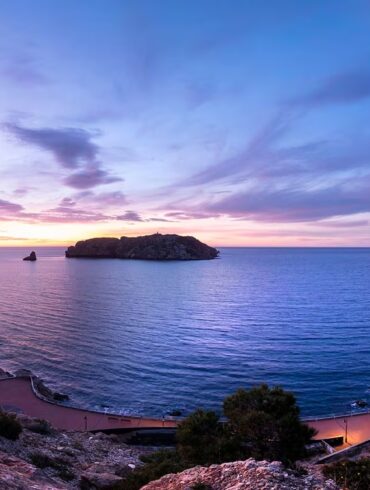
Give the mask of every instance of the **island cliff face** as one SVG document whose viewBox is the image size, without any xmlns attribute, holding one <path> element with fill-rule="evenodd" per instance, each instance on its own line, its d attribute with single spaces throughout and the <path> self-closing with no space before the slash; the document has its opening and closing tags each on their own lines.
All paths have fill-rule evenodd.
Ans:
<svg viewBox="0 0 370 490">
<path fill-rule="evenodd" d="M 218 250 L 203 243 L 191 236 L 181 236 L 173 234 L 158 234 L 136 237 L 106 238 L 94 238 L 77 242 L 75 246 L 69 247 L 66 252 L 66 258 L 110 258 L 131 259 L 154 260 L 207 260 L 216 258 L 219 254 Z"/>
</svg>

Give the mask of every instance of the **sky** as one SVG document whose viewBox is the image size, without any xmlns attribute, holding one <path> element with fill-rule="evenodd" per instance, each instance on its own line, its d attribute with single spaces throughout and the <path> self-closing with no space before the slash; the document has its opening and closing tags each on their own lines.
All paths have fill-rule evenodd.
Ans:
<svg viewBox="0 0 370 490">
<path fill-rule="evenodd" d="M 16 0 L 0 2 L 0 246 L 69 245 L 80 239 L 99 236 L 133 236 L 158 232 L 189 234 L 215 246 L 370 246 L 370 3 L 366 0 L 331 1 L 175 0 Z"/>
</svg>

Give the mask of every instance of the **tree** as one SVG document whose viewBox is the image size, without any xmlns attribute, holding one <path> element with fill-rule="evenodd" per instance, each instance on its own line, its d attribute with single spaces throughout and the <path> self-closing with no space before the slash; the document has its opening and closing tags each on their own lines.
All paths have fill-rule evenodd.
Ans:
<svg viewBox="0 0 370 490">
<path fill-rule="evenodd" d="M 219 416 L 214 412 L 199 409 L 182 421 L 177 430 L 177 448 L 181 458 L 187 465 L 206 465 L 220 463 L 233 460 L 238 456 L 238 446 L 235 441 L 227 426 L 220 422 Z"/>
<path fill-rule="evenodd" d="M 269 388 L 266 384 L 248 390 L 240 389 L 234 394 L 226 398 L 224 402 L 224 413 L 228 420 L 230 430 L 239 441 L 246 457 L 253 457 L 257 459 L 279 460 L 285 463 L 293 462 L 304 456 L 305 446 L 316 432 L 300 421 L 299 410 L 294 395 L 278 387 Z"/>
</svg>

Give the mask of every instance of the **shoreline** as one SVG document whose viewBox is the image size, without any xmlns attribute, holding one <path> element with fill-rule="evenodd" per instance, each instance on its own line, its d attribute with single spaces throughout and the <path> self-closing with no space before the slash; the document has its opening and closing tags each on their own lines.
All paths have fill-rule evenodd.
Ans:
<svg viewBox="0 0 370 490">
<path fill-rule="evenodd" d="M 126 416 L 116 413 L 102 412 L 63 404 L 56 399 L 49 400 L 39 393 L 34 382 L 35 376 L 20 373 L 8 374 L 0 379 L 0 405 L 3 410 L 16 412 L 15 413 L 46 420 L 57 429 L 73 432 L 92 432 L 103 431 L 110 432 L 121 431 L 125 432 L 146 429 L 175 429 L 182 418 L 168 417 L 161 418 L 138 416 Z M 333 416 L 302 418 L 303 422 L 317 430 L 314 440 L 342 439 L 341 446 L 346 445 L 352 446 L 370 440 L 370 410 L 365 411 L 367 412 L 340 414 Z"/>
<path fill-rule="evenodd" d="M 148 417 L 152 419 L 164 419 L 162 418 L 174 419 L 181 418 L 188 415 L 188 411 L 176 408 L 168 409 L 162 415 L 156 414 L 150 415 L 142 414 L 129 409 L 119 409 L 106 404 L 96 405 L 94 407 L 98 406 L 102 409 L 92 407 L 88 405 L 79 404 L 75 404 L 68 393 L 63 393 L 58 390 L 51 389 L 43 379 L 28 369 L 24 368 L 20 368 L 11 372 L 0 367 L 0 382 L 5 379 L 9 379 L 29 377 L 33 380 L 32 383 L 35 393 L 40 399 L 66 407 L 97 413 L 101 413 L 123 417 L 143 418 Z M 356 416 L 370 414 L 370 405 L 366 408 L 348 409 L 348 411 L 329 412 L 324 414 L 302 415 L 301 418 L 304 422 L 313 422 L 336 419 L 347 417 L 345 418 Z M 178 415 L 172 415 L 172 412 L 182 412 Z"/>
</svg>

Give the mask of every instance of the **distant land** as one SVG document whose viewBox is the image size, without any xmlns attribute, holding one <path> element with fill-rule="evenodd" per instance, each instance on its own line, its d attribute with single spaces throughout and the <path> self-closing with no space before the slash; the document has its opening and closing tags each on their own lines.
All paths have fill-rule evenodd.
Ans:
<svg viewBox="0 0 370 490">
<path fill-rule="evenodd" d="M 191 236 L 182 236 L 174 234 L 157 234 L 135 237 L 108 238 L 108 237 L 87 239 L 87 240 L 77 242 L 75 246 L 70 246 L 65 253 L 67 258 L 109 258 L 130 259 L 153 260 L 208 260 L 217 258 L 219 254 L 218 250 L 203 243 L 197 239 Z"/>
</svg>

